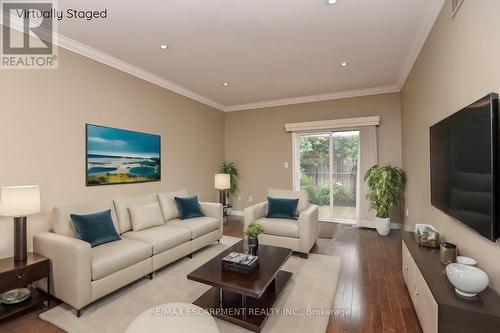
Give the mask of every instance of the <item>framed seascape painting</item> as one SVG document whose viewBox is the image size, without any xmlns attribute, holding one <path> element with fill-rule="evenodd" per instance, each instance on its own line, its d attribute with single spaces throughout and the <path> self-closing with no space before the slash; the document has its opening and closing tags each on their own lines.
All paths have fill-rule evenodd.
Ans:
<svg viewBox="0 0 500 333">
<path fill-rule="evenodd" d="M 86 182 L 87 186 L 133 183 L 149 182 L 161 180 L 161 137 L 157 135 L 95 125 L 86 124 Z"/>
</svg>

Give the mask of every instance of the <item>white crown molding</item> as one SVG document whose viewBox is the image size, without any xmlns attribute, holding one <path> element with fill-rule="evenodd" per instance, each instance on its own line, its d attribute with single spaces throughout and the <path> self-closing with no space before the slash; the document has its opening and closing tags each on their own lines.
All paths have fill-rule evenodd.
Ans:
<svg viewBox="0 0 500 333">
<path fill-rule="evenodd" d="M 353 97 L 357 97 L 378 94 L 400 92 L 399 86 L 387 86 L 356 90 L 345 91 L 323 94 L 290 98 L 238 105 L 225 106 L 204 96 L 198 94 L 178 85 L 128 63 L 98 50 L 92 48 L 85 44 L 80 43 L 65 36 L 58 34 L 56 40 L 59 46 L 79 54 L 110 66 L 127 73 L 187 97 L 225 112 L 235 111 L 285 105 L 296 104 Z"/>
<path fill-rule="evenodd" d="M 85 44 L 76 41 L 60 34 L 56 34 L 54 39 L 59 47 L 61 47 L 112 67 L 179 94 L 222 111 L 226 112 L 285 105 L 296 104 L 345 98 L 365 96 L 378 94 L 399 92 L 401 90 L 396 86 L 387 86 L 356 90 L 344 91 L 325 94 L 314 95 L 290 98 L 238 105 L 225 106 L 204 96 L 200 95 L 185 88 L 117 58 L 93 48 Z"/>
<path fill-rule="evenodd" d="M 199 102 L 217 109 L 223 111 L 224 107 L 223 105 L 210 99 L 162 78 L 156 75 L 124 61 L 79 42 L 53 31 L 52 34 L 52 40 L 53 44 L 114 68 L 169 90 Z M 9 26 L 14 29 L 23 32 L 23 21 L 14 16 L 11 16 Z M 2 16 L 2 25 L 3 23 L 3 14 Z"/>
<path fill-rule="evenodd" d="M 100 51 L 62 35 L 58 34 L 57 45 L 66 49 L 107 65 L 149 82 L 199 102 L 217 109 L 221 110 L 225 109 L 223 105 L 210 99 L 162 78 L 158 76 L 133 65 Z"/>
<path fill-rule="evenodd" d="M 376 126 L 380 124 L 380 116 L 370 116 L 368 117 L 345 118 L 330 120 L 312 121 L 308 122 L 290 123 L 285 124 L 285 128 L 286 132 L 311 131 L 330 129 L 351 128 L 355 128 L 365 126 Z"/>
<path fill-rule="evenodd" d="M 397 85 L 400 90 L 402 89 L 422 49 L 425 44 L 426 40 L 432 29 L 436 20 L 440 13 L 446 1 L 447 0 L 436 0 L 433 2 L 434 6 L 430 11 L 429 14 L 426 18 L 425 23 L 419 33 L 402 69 L 398 80 Z"/>
<path fill-rule="evenodd" d="M 399 92 L 400 90 L 398 86 L 388 86 L 338 92 L 290 98 L 238 105 L 225 106 L 204 96 L 198 94 L 178 85 L 112 56 L 71 39 L 63 35 L 57 34 L 57 45 L 64 48 L 107 65 L 157 85 L 204 104 L 208 105 L 222 111 L 226 112 L 277 106 L 312 102 L 370 95 Z"/>
<path fill-rule="evenodd" d="M 253 109 L 272 107 L 287 105 L 313 102 L 347 98 L 364 96 L 388 93 L 400 92 L 399 86 L 383 86 L 383 87 L 379 87 L 364 89 L 338 92 L 323 94 L 305 96 L 282 99 L 261 102 L 244 104 L 234 105 L 225 107 L 223 110 L 227 112 L 238 111 Z"/>
<path fill-rule="evenodd" d="M 199 102 L 225 112 L 246 110 L 322 101 L 389 93 L 400 92 L 435 22 L 446 0 L 435 0 L 435 6 L 428 17 L 406 61 L 400 76 L 395 85 L 376 87 L 364 89 L 343 91 L 330 93 L 287 98 L 260 102 L 225 106 L 207 97 L 201 95 L 167 80 L 161 77 L 124 61 L 60 34 L 54 33 L 53 40 L 56 45 L 124 72 L 149 82 Z M 22 26 L 16 23 L 11 25 L 15 30 L 23 31 Z"/>
</svg>

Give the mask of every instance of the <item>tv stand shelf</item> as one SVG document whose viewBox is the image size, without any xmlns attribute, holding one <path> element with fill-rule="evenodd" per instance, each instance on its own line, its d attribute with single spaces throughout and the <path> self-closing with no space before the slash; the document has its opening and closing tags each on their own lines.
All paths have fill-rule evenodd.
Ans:
<svg viewBox="0 0 500 333">
<path fill-rule="evenodd" d="M 424 333 L 438 332 L 443 333 L 489 333 L 500 332 L 500 296 L 492 289 L 488 288 L 473 299 L 466 299 L 456 294 L 453 286 L 449 281 L 445 272 L 445 265 L 440 264 L 439 249 L 432 249 L 418 246 L 414 232 L 403 232 L 403 274 L 407 285 Z M 436 308 L 438 313 L 421 313 L 431 311 Z M 423 285 L 418 282 L 423 281 Z M 430 291 L 427 295 L 426 290 Z"/>
</svg>

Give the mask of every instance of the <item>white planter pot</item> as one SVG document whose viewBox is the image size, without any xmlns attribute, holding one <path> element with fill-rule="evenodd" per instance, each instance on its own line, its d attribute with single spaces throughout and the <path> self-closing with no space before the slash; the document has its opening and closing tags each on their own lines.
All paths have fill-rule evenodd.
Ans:
<svg viewBox="0 0 500 333">
<path fill-rule="evenodd" d="M 380 218 L 376 217 L 375 220 L 375 226 L 377 231 L 379 235 L 384 236 L 385 236 L 389 235 L 390 231 L 390 218 Z"/>
<path fill-rule="evenodd" d="M 462 264 L 456 263 L 451 263 L 446 268 L 446 274 L 449 280 L 454 286 L 456 292 L 460 295 L 467 297 L 473 297 L 484 290 L 485 290 L 489 283 L 489 279 L 487 274 L 479 268 Z"/>
</svg>

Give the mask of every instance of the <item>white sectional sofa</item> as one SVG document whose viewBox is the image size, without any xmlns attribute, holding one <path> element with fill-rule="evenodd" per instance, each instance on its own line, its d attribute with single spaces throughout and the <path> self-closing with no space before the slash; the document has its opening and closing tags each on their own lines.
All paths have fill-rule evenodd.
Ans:
<svg viewBox="0 0 500 333">
<path fill-rule="evenodd" d="M 199 202 L 206 216 L 184 220 L 179 220 L 179 214 L 174 198 L 188 196 L 185 191 L 153 194 L 140 197 L 116 199 L 112 201 L 91 204 L 55 207 L 53 211 L 53 232 L 47 232 L 35 235 L 33 244 L 34 252 L 45 256 L 51 259 L 51 294 L 76 309 L 78 317 L 82 308 L 108 294 L 140 278 L 149 275 L 151 279 L 155 271 L 185 256 L 191 256 L 193 252 L 220 239 L 223 232 L 223 211 L 222 204 Z M 75 230 L 69 214 L 88 214 L 111 209 L 113 224 L 122 239 L 91 248 L 90 244 L 75 237 Z M 138 231 L 133 231 L 129 210 L 129 207 L 151 204 L 159 201 L 165 223 L 157 226 Z"/>
</svg>

